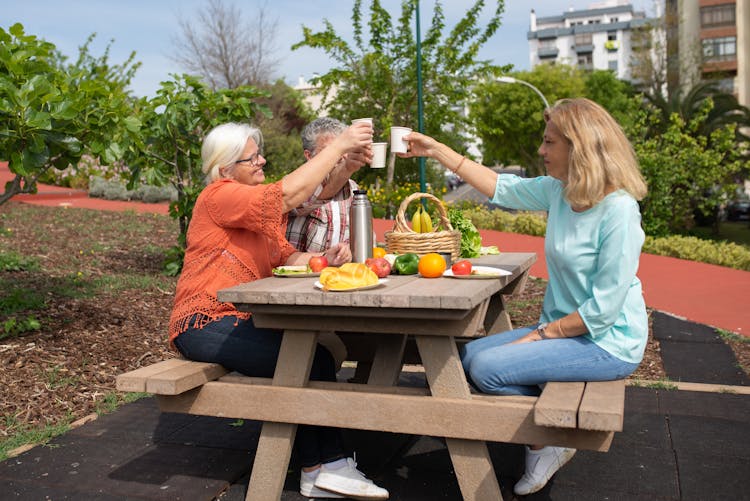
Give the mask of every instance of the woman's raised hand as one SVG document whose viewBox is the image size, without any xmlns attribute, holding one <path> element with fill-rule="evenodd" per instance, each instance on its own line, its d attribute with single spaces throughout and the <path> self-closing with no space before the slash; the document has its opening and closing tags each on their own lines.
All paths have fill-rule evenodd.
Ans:
<svg viewBox="0 0 750 501">
<path fill-rule="evenodd" d="M 373 140 L 373 129 L 370 124 L 363 122 L 359 122 L 352 125 L 342 132 L 334 141 L 339 143 L 342 148 L 345 152 L 359 152 L 364 154 L 367 151 L 371 151 L 371 147 Z"/>
<path fill-rule="evenodd" d="M 402 138 L 408 143 L 407 153 L 397 153 L 397 156 L 404 158 L 421 157 L 433 157 L 435 153 L 435 148 L 439 143 L 431 137 L 421 133 L 414 131 Z"/>
</svg>

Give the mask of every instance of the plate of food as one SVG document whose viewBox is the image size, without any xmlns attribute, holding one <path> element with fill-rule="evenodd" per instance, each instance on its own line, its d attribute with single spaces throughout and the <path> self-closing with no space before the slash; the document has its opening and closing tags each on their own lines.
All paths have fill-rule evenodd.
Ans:
<svg viewBox="0 0 750 501">
<path fill-rule="evenodd" d="M 277 277 L 315 277 L 320 275 L 320 272 L 313 272 L 308 265 L 284 265 L 272 269 L 273 275 Z"/>
<path fill-rule="evenodd" d="M 359 286 L 347 288 L 328 288 L 327 291 L 334 292 L 347 292 L 367 290 L 376 288 L 383 284 L 387 283 L 389 279 L 378 279 L 378 283 L 363 286 Z M 326 290 L 324 286 L 320 281 L 316 281 L 314 285 L 317 289 Z"/>
<path fill-rule="evenodd" d="M 447 270 L 443 273 L 443 277 L 447 277 L 461 279 L 489 279 L 498 278 L 504 276 L 511 275 L 512 273 L 503 269 L 486 266 L 480 266 L 476 265 L 471 267 L 471 272 L 468 274 L 455 274 L 451 268 Z"/>
</svg>

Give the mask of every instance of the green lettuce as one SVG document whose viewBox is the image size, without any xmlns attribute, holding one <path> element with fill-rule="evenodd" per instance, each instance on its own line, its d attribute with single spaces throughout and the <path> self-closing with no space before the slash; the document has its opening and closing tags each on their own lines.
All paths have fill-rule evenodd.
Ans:
<svg viewBox="0 0 750 501">
<path fill-rule="evenodd" d="M 480 255 L 482 240 L 478 230 L 471 221 L 465 216 L 461 210 L 457 209 L 448 209 L 448 218 L 453 228 L 461 232 L 461 250 L 460 254 L 462 258 L 478 257 Z"/>
</svg>

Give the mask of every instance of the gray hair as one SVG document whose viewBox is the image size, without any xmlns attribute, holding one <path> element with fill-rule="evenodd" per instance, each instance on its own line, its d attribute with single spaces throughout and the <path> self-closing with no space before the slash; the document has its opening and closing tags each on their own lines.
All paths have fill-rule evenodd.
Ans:
<svg viewBox="0 0 750 501">
<path fill-rule="evenodd" d="M 206 183 L 208 184 L 221 178 L 220 167 L 228 168 L 229 178 L 234 169 L 235 162 L 239 160 L 249 139 L 254 139 L 261 152 L 263 145 L 262 132 L 257 128 L 244 123 L 237 123 L 231 122 L 216 126 L 204 138 L 201 151 L 202 161 L 202 171 L 206 176 Z"/>
<path fill-rule="evenodd" d="M 309 151 L 313 154 L 317 153 L 316 149 L 318 137 L 328 135 L 337 136 L 343 132 L 347 127 L 344 123 L 336 119 L 328 117 L 320 117 L 307 124 L 302 131 L 301 136 L 303 149 Z"/>
</svg>

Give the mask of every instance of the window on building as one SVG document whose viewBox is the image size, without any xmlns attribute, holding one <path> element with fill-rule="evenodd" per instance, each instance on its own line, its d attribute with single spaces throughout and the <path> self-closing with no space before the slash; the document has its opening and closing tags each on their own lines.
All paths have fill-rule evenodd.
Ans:
<svg viewBox="0 0 750 501">
<path fill-rule="evenodd" d="M 545 39 L 539 39 L 538 44 L 538 49 L 541 50 L 548 50 L 555 49 L 557 48 L 556 43 L 556 38 L 549 38 Z"/>
<path fill-rule="evenodd" d="M 726 4 L 701 7 L 700 12 L 702 27 L 711 27 L 729 25 L 734 25 L 736 20 L 735 7 L 735 3 L 730 4 Z"/>
<path fill-rule="evenodd" d="M 590 19 L 592 20 L 588 20 L 588 24 L 600 24 L 601 22 L 601 20 L 599 19 Z"/>
<path fill-rule="evenodd" d="M 575 44 L 576 46 L 583 45 L 588 45 L 592 44 L 592 34 L 590 33 L 584 33 L 580 34 L 576 34 L 575 37 Z"/>
<path fill-rule="evenodd" d="M 616 41 L 617 39 L 617 32 L 615 31 L 610 31 L 607 33 L 607 37 L 608 41 Z"/>
<path fill-rule="evenodd" d="M 583 54 L 579 54 L 577 57 L 577 63 L 579 67 L 586 69 L 591 69 L 593 65 L 593 57 L 592 53 L 587 53 Z"/>
<path fill-rule="evenodd" d="M 704 62 L 712 62 L 736 59 L 736 36 L 726 37 L 710 38 L 702 40 L 703 58 Z"/>
<path fill-rule="evenodd" d="M 610 19 L 610 23 L 617 23 L 619 20 L 619 18 L 617 17 L 611 17 Z"/>
<path fill-rule="evenodd" d="M 617 73 L 618 69 L 618 61 L 616 60 L 611 60 L 609 61 L 608 62 L 608 69 L 614 72 L 615 73 Z"/>
</svg>

